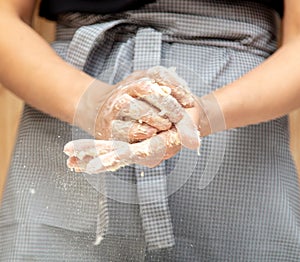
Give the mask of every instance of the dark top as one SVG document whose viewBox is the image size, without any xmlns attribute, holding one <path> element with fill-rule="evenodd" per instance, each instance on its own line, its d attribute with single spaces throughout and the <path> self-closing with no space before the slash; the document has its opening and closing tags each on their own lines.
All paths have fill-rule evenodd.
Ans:
<svg viewBox="0 0 300 262">
<path fill-rule="evenodd" d="M 124 11 L 132 9 L 136 9 L 148 3 L 155 2 L 155 0 L 108 0 L 110 1 L 104 0 L 42 0 L 40 6 L 40 16 L 44 17 L 51 20 L 55 20 L 58 14 L 66 12 L 81 12 L 101 14 L 115 13 Z"/>
<path fill-rule="evenodd" d="M 40 7 L 40 16 L 44 17 L 51 20 L 55 20 L 58 14 L 66 12 L 81 12 L 101 14 L 115 13 L 132 9 L 136 9 L 148 3 L 154 2 L 155 0 L 99 0 L 42 0 Z M 268 6 L 274 8 L 282 17 L 283 11 L 283 0 L 251 0 L 253 1 L 262 3 Z"/>
</svg>

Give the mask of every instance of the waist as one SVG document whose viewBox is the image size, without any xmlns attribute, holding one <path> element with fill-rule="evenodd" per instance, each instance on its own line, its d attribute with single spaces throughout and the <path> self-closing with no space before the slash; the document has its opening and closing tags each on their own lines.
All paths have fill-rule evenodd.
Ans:
<svg viewBox="0 0 300 262">
<path fill-rule="evenodd" d="M 122 33 L 134 33 L 138 27 L 150 27 L 162 32 L 164 40 L 168 42 L 182 42 L 194 44 L 199 44 L 204 43 L 216 45 L 221 44 L 226 46 L 226 42 L 232 47 L 254 48 L 268 54 L 272 53 L 277 48 L 277 35 L 279 22 L 279 18 L 276 12 L 259 3 L 247 1 L 243 1 L 235 3 L 216 2 L 193 0 L 159 0 L 154 3 L 147 5 L 141 9 L 128 11 L 111 15 L 106 15 L 75 13 L 67 13 L 59 16 L 58 20 L 57 35 L 57 39 L 62 40 L 70 40 L 77 29 L 82 26 L 85 26 L 117 20 L 122 20 Z"/>
</svg>

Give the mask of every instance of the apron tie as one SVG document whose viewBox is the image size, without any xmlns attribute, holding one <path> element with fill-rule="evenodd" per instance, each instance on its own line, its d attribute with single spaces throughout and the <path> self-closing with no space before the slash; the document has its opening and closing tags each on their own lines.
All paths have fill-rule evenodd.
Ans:
<svg viewBox="0 0 300 262">
<path fill-rule="evenodd" d="M 137 190 L 141 219 L 148 250 L 152 250 L 172 247 L 175 243 L 171 218 L 168 202 L 167 181 L 167 175 L 164 161 L 159 167 L 151 168 L 142 167 L 137 165 L 135 171 L 137 179 Z M 156 66 L 161 64 L 161 55 L 162 33 L 150 28 L 140 28 L 136 34 L 136 38 L 134 54 L 134 70 L 141 70 Z"/>
<path fill-rule="evenodd" d="M 111 174 L 106 173 L 97 175 L 97 178 L 92 178 L 97 185 L 96 187 L 99 192 L 99 206 L 96 230 L 96 239 L 95 244 L 101 244 L 105 245 L 105 239 L 121 236 L 133 241 L 136 249 L 140 249 L 140 254 L 145 253 L 145 249 L 152 250 L 171 247 L 175 244 L 170 212 L 168 202 L 167 181 L 165 164 L 163 163 L 157 167 L 152 169 L 133 164 L 130 168 L 134 168 L 135 177 L 131 177 L 131 186 L 121 194 L 128 194 L 126 198 L 135 198 L 135 204 L 129 203 L 121 203 L 109 197 L 111 190 L 115 190 L 115 177 Z M 79 69 L 83 71 L 95 47 L 105 40 L 105 33 L 119 25 L 126 23 L 124 19 L 93 25 L 80 27 L 74 35 L 67 51 L 66 61 Z M 138 28 L 135 38 L 133 70 L 138 70 L 147 69 L 154 66 L 160 65 L 161 53 L 162 33 L 150 28 Z M 111 78 L 117 77 L 118 69 L 115 68 Z M 120 63 L 117 60 L 115 67 Z"/>
</svg>

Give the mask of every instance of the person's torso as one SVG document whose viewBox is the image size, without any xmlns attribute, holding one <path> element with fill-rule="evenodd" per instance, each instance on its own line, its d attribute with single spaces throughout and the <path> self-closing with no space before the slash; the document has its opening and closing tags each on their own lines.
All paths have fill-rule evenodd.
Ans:
<svg viewBox="0 0 300 262">
<path fill-rule="evenodd" d="M 80 12 L 102 14 L 107 14 L 120 12 L 133 9 L 137 9 L 147 4 L 155 2 L 155 0 L 112 0 L 108 1 L 100 0 L 66 0 L 62 1 L 58 0 L 42 0 L 40 7 L 40 16 L 44 17 L 51 20 L 55 20 L 58 14 L 69 12 Z M 283 0 L 250 0 L 252 1 L 261 3 L 266 5 L 274 9 L 282 16 L 283 12 Z M 236 2 L 245 1 L 243 0 L 214 0 L 217 1 L 222 1 L 234 4 Z"/>
</svg>

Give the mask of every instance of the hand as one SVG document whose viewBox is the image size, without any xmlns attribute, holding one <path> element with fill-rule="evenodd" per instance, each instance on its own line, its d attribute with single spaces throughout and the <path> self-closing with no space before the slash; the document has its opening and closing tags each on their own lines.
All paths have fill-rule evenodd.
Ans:
<svg viewBox="0 0 300 262">
<path fill-rule="evenodd" d="M 132 143 L 146 139 L 156 134 L 156 133 L 170 129 L 173 123 L 176 123 L 183 118 L 184 112 L 182 106 L 171 94 L 171 88 L 159 85 L 152 79 L 148 78 L 144 70 L 135 72 L 115 86 L 107 85 L 104 86 L 102 82 L 95 80 L 86 90 L 79 101 L 73 123 L 79 126 L 98 139 L 115 139 Z"/>
<path fill-rule="evenodd" d="M 88 139 L 84 139 L 72 141 L 66 144 L 63 151 L 69 156 L 67 163 L 68 167 L 76 172 L 84 172 L 92 174 L 108 171 L 114 171 L 124 166 L 135 163 L 149 167 L 153 167 L 157 165 L 162 161 L 169 158 L 177 153 L 181 147 L 181 143 L 177 132 L 173 129 L 161 133 L 149 139 L 133 144 L 120 141 L 94 140 Z"/>
<path fill-rule="evenodd" d="M 99 131 L 102 127 L 103 132 L 99 136 L 103 139 L 116 139 L 120 141 L 86 140 L 78 140 L 67 144 L 65 148 L 65 153 L 69 155 L 68 166 L 79 172 L 83 171 L 93 173 L 101 172 L 109 170 L 116 170 L 122 166 L 134 163 L 152 167 L 176 154 L 180 149 L 182 145 L 193 150 L 200 146 L 200 140 L 197 128 L 198 112 L 198 105 L 195 101 L 193 95 L 186 89 L 186 83 L 179 78 L 173 71 L 162 67 L 155 67 L 145 71 L 139 71 L 134 73 L 120 83 L 111 96 L 105 101 L 98 117 Z M 126 141 L 133 144 L 125 143 L 121 141 Z M 91 166 L 96 166 L 94 171 Z M 170 85 L 170 87 L 165 86 L 164 84 Z M 183 106 L 187 107 L 186 111 Z M 141 140 L 145 141 L 137 142 Z"/>
<path fill-rule="evenodd" d="M 149 138 L 162 131 L 169 130 L 174 123 L 182 137 L 182 141 L 185 146 L 191 147 L 190 139 L 185 139 L 187 130 L 192 127 L 192 123 L 188 118 L 184 108 L 191 108 L 196 104 L 193 95 L 188 91 L 186 83 L 176 74 L 174 70 L 165 68 L 161 66 L 157 66 L 145 71 L 139 71 L 135 72 L 118 84 L 111 96 L 104 102 L 97 117 L 96 126 L 97 133 L 96 134 L 96 139 L 112 139 L 134 143 Z"/>
</svg>

